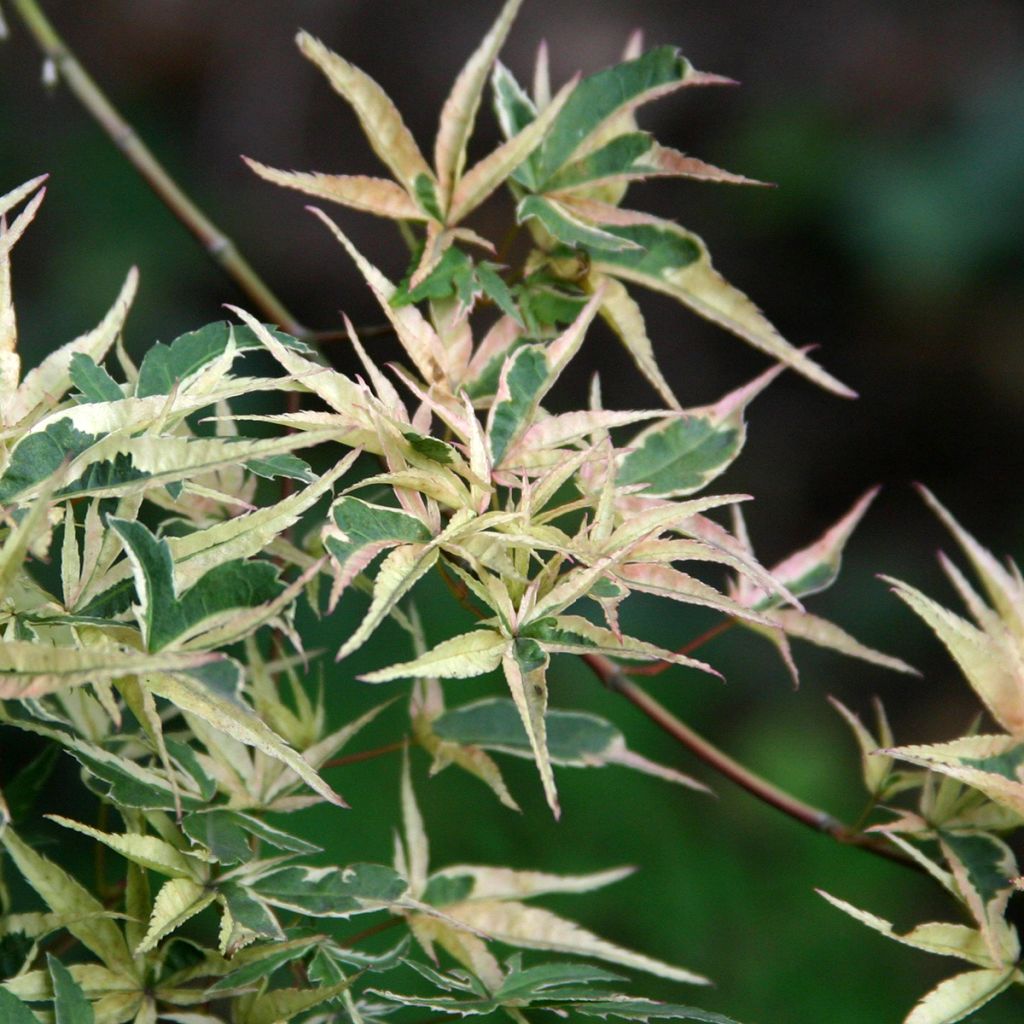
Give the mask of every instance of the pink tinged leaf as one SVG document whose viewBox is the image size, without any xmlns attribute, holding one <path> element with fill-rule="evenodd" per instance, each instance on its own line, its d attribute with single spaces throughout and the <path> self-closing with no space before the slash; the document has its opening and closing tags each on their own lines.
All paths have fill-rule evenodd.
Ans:
<svg viewBox="0 0 1024 1024">
<path fill-rule="evenodd" d="M 464 167 L 467 143 L 472 133 L 482 94 L 495 59 L 503 44 L 521 4 L 521 0 L 507 0 L 495 23 L 459 74 L 442 110 L 435 144 L 434 159 L 441 196 L 442 209 L 448 205 L 447 200 Z"/>
<path fill-rule="evenodd" d="M 551 101 L 551 85 L 549 51 L 546 39 L 541 39 L 538 45 L 534 66 L 534 70 L 532 86 L 532 95 L 533 101 L 538 110 L 543 110 Z"/>
<path fill-rule="evenodd" d="M 359 175 L 333 175 L 278 170 L 246 157 L 242 157 L 248 166 L 263 179 L 284 187 L 382 217 L 401 220 L 429 220 L 428 216 L 401 186 L 389 180 Z"/>
<path fill-rule="evenodd" d="M 475 350 L 466 370 L 465 381 L 471 383 L 478 379 L 492 361 L 503 356 L 517 339 L 521 336 L 522 328 L 512 317 L 503 316 L 491 327 Z"/>
<path fill-rule="evenodd" d="M 900 659 L 887 655 L 861 643 L 832 622 L 808 613 L 790 609 L 772 609 L 767 614 L 770 621 L 781 628 L 788 636 L 898 672 L 913 675 L 921 675 L 918 671 Z"/>
<path fill-rule="evenodd" d="M 416 179 L 421 175 L 432 181 L 434 175 L 393 103 L 380 86 L 369 76 L 327 48 L 319 40 L 301 31 L 297 37 L 298 46 L 304 55 L 320 68 L 332 86 L 352 107 L 373 150 L 409 193 L 414 193 Z"/>
<path fill-rule="evenodd" d="M 801 597 L 819 592 L 832 584 L 839 572 L 844 547 L 879 491 L 877 486 L 864 493 L 844 516 L 813 543 L 789 556 L 770 570 L 771 575 L 779 582 Z M 763 600 L 764 594 L 757 594 L 754 600 Z"/>
<path fill-rule="evenodd" d="M 425 381 L 433 381 L 444 375 L 446 364 L 445 350 L 437 334 L 414 305 L 409 305 L 396 309 L 390 304 L 396 288 L 376 267 L 369 263 L 331 219 L 319 209 L 309 208 L 327 226 L 351 256 L 375 295 L 383 311 L 394 328 L 403 347 Z"/>
<path fill-rule="evenodd" d="M 516 169 L 536 148 L 541 142 L 553 121 L 570 95 L 577 82 L 575 77 L 562 88 L 547 107 L 529 124 L 474 165 L 461 179 L 455 187 L 451 202 L 448 223 L 452 225 L 457 224 L 483 203 Z"/>
<path fill-rule="evenodd" d="M 644 33 L 642 29 L 638 28 L 632 31 L 622 52 L 621 61 L 626 62 L 634 60 L 640 57 L 644 51 Z"/>
<path fill-rule="evenodd" d="M 668 566 L 648 563 L 644 564 L 626 564 L 616 571 L 616 575 L 632 589 L 690 604 L 707 607 L 741 619 L 767 626 L 772 624 L 766 617 L 741 605 L 702 581 Z"/>
<path fill-rule="evenodd" d="M 617 206 L 595 199 L 569 194 L 551 193 L 552 197 L 557 195 L 557 206 L 563 210 L 569 210 L 581 221 L 594 228 L 600 225 L 627 227 L 648 224 L 658 224 L 661 219 L 656 216 L 639 211 L 622 209 Z M 620 238 L 618 248 L 622 248 Z"/>
<path fill-rule="evenodd" d="M 409 287 L 412 291 L 419 287 L 438 265 L 452 243 L 453 239 L 450 233 L 444 230 L 443 225 L 432 219 L 427 225 L 423 247 L 420 259 L 409 280 Z"/>
<path fill-rule="evenodd" d="M 578 351 L 590 326 L 604 299 L 604 289 L 599 285 L 591 297 L 572 323 L 564 332 L 550 343 L 547 348 L 547 358 L 551 373 L 545 392 L 549 390 L 565 367 Z"/>
</svg>

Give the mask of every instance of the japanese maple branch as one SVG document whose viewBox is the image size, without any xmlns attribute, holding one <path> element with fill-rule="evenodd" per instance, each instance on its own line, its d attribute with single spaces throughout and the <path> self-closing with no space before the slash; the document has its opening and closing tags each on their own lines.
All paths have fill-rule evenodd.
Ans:
<svg viewBox="0 0 1024 1024">
<path fill-rule="evenodd" d="M 853 829 L 828 813 L 802 801 L 752 772 L 715 746 L 679 719 L 626 675 L 624 670 L 603 655 L 583 654 L 582 658 L 606 687 L 622 695 L 651 720 L 710 767 L 763 802 L 801 823 L 846 845 L 853 846 L 880 857 L 920 871 L 918 864 L 880 839 Z"/>
<path fill-rule="evenodd" d="M 198 240 L 208 254 L 230 277 L 262 315 L 289 333 L 302 338 L 316 337 L 285 306 L 239 252 L 234 242 L 212 222 L 184 192 L 83 67 L 43 13 L 36 0 L 11 0 L 11 4 L 45 56 L 50 60 L 72 93 L 169 209 Z"/>
</svg>

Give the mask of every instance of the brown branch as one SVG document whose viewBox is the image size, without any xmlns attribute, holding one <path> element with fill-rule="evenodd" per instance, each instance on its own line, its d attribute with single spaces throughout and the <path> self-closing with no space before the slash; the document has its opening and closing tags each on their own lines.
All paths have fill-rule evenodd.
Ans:
<svg viewBox="0 0 1024 1024">
<path fill-rule="evenodd" d="M 323 768 L 333 768 L 367 761 L 394 752 L 402 750 L 407 745 L 404 739 L 383 746 L 335 758 L 324 763 Z"/>
<path fill-rule="evenodd" d="M 737 623 L 735 619 L 727 618 L 707 630 L 679 648 L 675 653 L 684 656 L 692 653 L 730 629 Z M 637 666 L 630 669 L 630 675 L 656 676 L 673 666 L 673 662 L 662 660 L 647 665 Z"/>
<path fill-rule="evenodd" d="M 758 799 L 817 832 L 827 835 L 839 842 L 920 871 L 918 864 L 880 839 L 853 829 L 828 813 L 802 801 L 752 772 L 689 727 L 627 676 L 620 667 L 602 655 L 587 654 L 581 656 L 604 685 L 623 696 L 658 726 L 710 767 Z"/>
<path fill-rule="evenodd" d="M 309 337 L 311 332 L 288 310 L 240 253 L 232 240 L 212 222 L 184 192 L 83 67 L 43 13 L 36 0 L 11 0 L 12 5 L 43 54 L 50 60 L 72 93 L 168 208 L 198 240 L 207 253 L 236 284 L 261 315 L 297 337 Z"/>
</svg>

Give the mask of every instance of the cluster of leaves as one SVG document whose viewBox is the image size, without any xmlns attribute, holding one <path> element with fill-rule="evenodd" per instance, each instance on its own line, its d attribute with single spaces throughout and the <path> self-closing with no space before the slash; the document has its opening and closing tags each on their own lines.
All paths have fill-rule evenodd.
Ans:
<svg viewBox="0 0 1024 1024">
<path fill-rule="evenodd" d="M 1006 731 L 997 735 L 970 734 L 947 743 L 896 746 L 882 705 L 876 704 L 877 728 L 872 734 L 852 712 L 836 703 L 855 733 L 863 755 L 863 777 L 873 803 L 885 816 L 872 830 L 882 834 L 914 860 L 949 892 L 970 924 L 929 922 L 900 933 L 890 922 L 823 893 L 830 902 L 882 934 L 917 949 L 966 961 L 972 969 L 947 979 L 922 998 L 907 1019 L 907 1024 L 932 1024 L 963 1019 L 1013 985 L 1024 985 L 1019 930 L 1009 917 L 1012 894 L 1024 886 L 1011 844 L 1024 822 L 1024 583 L 1013 561 L 1004 566 L 963 528 L 929 491 L 922 489 L 923 496 L 953 534 L 981 583 L 991 607 L 949 558 L 940 556 L 942 566 L 975 621 L 971 623 L 903 581 L 890 580 L 896 593 L 933 631 L 944 644 L 993 719 Z"/>
<path fill-rule="evenodd" d="M 591 958 L 693 984 L 702 976 L 616 945 L 528 901 L 547 894 L 587 892 L 624 876 L 624 869 L 577 877 L 463 864 L 432 872 L 407 758 L 394 864 L 323 865 L 320 847 L 266 819 L 323 802 L 345 807 L 320 770 L 393 700 L 332 730 L 327 697 L 304 686 L 303 614 L 332 614 L 339 601 L 369 600 L 363 618 L 336 653 L 347 658 L 388 621 L 408 638 L 410 658 L 363 674 L 374 685 L 407 681 L 408 739 L 431 755 L 433 773 L 453 763 L 482 780 L 507 807 L 518 806 L 492 753 L 532 758 L 552 812 L 560 812 L 554 768 L 620 765 L 700 790 L 703 784 L 633 752 L 614 725 L 585 711 L 548 708 L 548 671 L 553 654 L 716 672 L 707 664 L 623 632 L 619 607 L 634 592 L 710 609 L 769 638 L 795 676 L 789 638 L 805 640 L 900 672 L 910 669 L 804 609 L 801 600 L 834 582 L 845 543 L 873 497 L 865 496 L 821 538 L 767 571 L 753 553 L 735 495 L 700 495 L 743 450 L 746 408 L 785 366 L 842 395 L 849 391 L 779 336 L 750 301 L 713 271 L 702 241 L 677 225 L 621 206 L 631 182 L 662 175 L 744 184 L 746 180 L 661 146 L 634 121 L 639 105 L 684 87 L 724 81 L 696 71 L 672 49 L 629 46 L 621 64 L 551 91 L 543 49 L 529 96 L 496 59 L 520 3 L 509 0 L 444 103 L 431 167 L 379 85 L 305 33 L 298 44 L 354 109 L 373 148 L 396 179 L 253 169 L 278 183 L 398 222 L 411 244 L 410 266 L 398 284 L 369 262 L 325 213 L 314 210 L 356 263 L 402 348 L 403 362 L 381 368 L 345 321 L 363 376 L 342 374 L 307 345 L 237 309 L 238 324 L 215 323 L 152 349 L 134 366 L 119 337 L 137 283 L 133 272 L 103 322 L 21 377 L 8 256 L 43 200 L 40 179 L 0 198 L 0 723 L 41 737 L 48 751 L 0 796 L 0 845 L 47 909 L 6 915 L 0 934 L 5 972 L 0 1009 L 17 1024 L 50 1018 L 74 1024 L 348 1021 L 371 1024 L 410 1005 L 449 1015 L 504 1013 L 522 1022 L 524 1008 L 630 1020 L 670 1018 L 728 1024 L 719 1014 L 623 995 L 617 974 L 580 963 L 500 961 L 490 944 Z M 1012 861 L 989 820 L 964 819 L 964 798 L 871 762 L 876 798 L 919 785 L 929 806 L 900 827 L 957 859 L 947 873 L 890 825 L 887 832 L 981 915 L 968 945 L 986 980 L 1017 981 L 1015 940 L 1001 921 L 1008 891 L 989 882 Z M 684 409 L 665 381 L 628 282 L 666 293 L 771 355 L 779 364 L 711 405 Z M 53 819 L 125 860 L 124 887 L 95 894 L 24 838 L 32 794 L 58 748 L 73 757 L 104 814 L 99 824 Z M 557 412 L 555 390 L 598 316 L 607 320 L 663 403 L 649 410 L 606 410 L 595 379 L 586 409 Z M 512 270 L 465 219 L 504 186 L 531 244 Z M 476 624 L 428 644 L 410 594 L 429 573 L 441 576 Z M 1020 740 L 988 739 L 987 755 L 909 748 L 890 752 L 978 785 L 967 769 L 996 781 Z M 953 651 L 986 681 L 983 696 L 1018 739 L 1023 720 L 973 634 Z M 387 914 L 407 935 L 388 951 L 366 954 L 339 923 L 366 913 Z M 489 81 L 505 142 L 467 170 L 465 151 Z M 441 681 L 500 673 L 509 692 L 448 709 Z M 1009 651 L 995 615 L 970 598 L 992 650 Z M 1019 577 L 991 575 L 1006 601 Z M 215 939 L 200 926 L 205 911 L 220 913 Z M 77 951 L 67 966 L 47 954 L 69 945 Z M 990 780 L 993 799 L 1009 801 L 1007 784 Z M 936 832 L 936 807 L 957 808 Z M 731 508 L 731 529 L 707 514 Z M 945 612 L 948 636 L 968 634 Z M 956 1019 L 918 1012 L 914 1024 Z M 927 599 L 901 589 L 918 611 Z"/>
</svg>

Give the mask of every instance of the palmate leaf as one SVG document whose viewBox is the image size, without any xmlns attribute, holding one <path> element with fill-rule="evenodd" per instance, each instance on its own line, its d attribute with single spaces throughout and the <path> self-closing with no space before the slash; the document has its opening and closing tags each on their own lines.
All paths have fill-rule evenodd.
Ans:
<svg viewBox="0 0 1024 1024">
<path fill-rule="evenodd" d="M 104 906 L 67 872 L 35 851 L 8 827 L 0 831 L 0 842 L 25 880 L 51 909 L 62 916 L 68 931 L 112 970 L 135 977 L 136 967 L 121 932 Z"/>
<path fill-rule="evenodd" d="M 1024 736 L 1024 660 L 1016 643 L 1005 629 L 982 630 L 934 601 L 909 584 L 883 576 L 892 586 L 893 592 L 911 608 L 935 633 L 956 661 L 968 682 L 997 722 L 1013 735 Z"/>
</svg>

